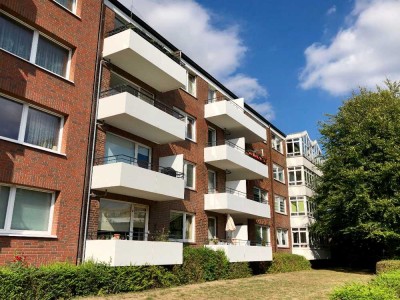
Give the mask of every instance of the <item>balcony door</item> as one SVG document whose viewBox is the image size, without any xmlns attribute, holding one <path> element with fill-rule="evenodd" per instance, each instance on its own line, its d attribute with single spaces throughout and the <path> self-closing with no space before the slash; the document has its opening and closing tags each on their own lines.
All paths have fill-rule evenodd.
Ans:
<svg viewBox="0 0 400 300">
<path fill-rule="evenodd" d="M 208 192 L 209 194 L 217 192 L 216 191 L 216 173 L 213 171 L 209 170 L 208 173 Z"/>
<path fill-rule="evenodd" d="M 104 199 L 101 199 L 99 217 L 97 239 L 112 239 L 135 240 L 147 240 L 148 222 L 148 207 L 141 205 L 127 202 Z"/>
<path fill-rule="evenodd" d="M 134 83 L 117 74 L 113 72 L 111 72 L 110 79 L 110 88 L 115 89 L 120 92 L 125 91 L 152 105 L 154 105 L 154 94 L 153 94 Z"/>
</svg>

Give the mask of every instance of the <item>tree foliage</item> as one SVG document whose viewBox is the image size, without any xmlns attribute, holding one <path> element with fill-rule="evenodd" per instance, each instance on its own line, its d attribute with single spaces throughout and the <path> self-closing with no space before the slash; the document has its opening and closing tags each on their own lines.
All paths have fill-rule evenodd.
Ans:
<svg viewBox="0 0 400 300">
<path fill-rule="evenodd" d="M 313 199 L 317 205 L 316 214 L 316 222 L 313 228 L 316 233 L 328 236 L 334 249 L 341 249 L 343 254 L 351 259 L 357 256 L 367 256 L 375 260 L 383 256 L 389 257 L 400 253 L 400 83 L 387 81 L 384 89 L 378 87 L 377 91 L 362 89 L 343 103 L 336 115 L 329 115 L 328 120 L 320 124 L 321 142 L 325 152 L 324 157 L 324 163 L 321 167 L 323 175 L 316 188 L 317 196 Z"/>
</svg>

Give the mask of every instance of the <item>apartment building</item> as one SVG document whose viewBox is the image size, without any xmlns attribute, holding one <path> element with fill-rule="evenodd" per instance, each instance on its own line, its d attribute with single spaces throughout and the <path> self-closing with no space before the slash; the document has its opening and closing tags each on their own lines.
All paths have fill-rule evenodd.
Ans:
<svg viewBox="0 0 400 300">
<path fill-rule="evenodd" d="M 103 57 L 97 119 L 95 156 L 91 184 L 91 194 L 85 250 L 85 258 L 106 261 L 112 265 L 143 264 L 171 265 L 182 263 L 182 244 L 224 250 L 230 261 L 270 261 L 273 251 L 291 251 L 291 239 L 286 167 L 285 135 L 266 120 L 187 56 L 117 1 L 105 1 L 103 37 Z"/>
<path fill-rule="evenodd" d="M 41 0 L 12 1 L 0 0 L 0 255 L 0 265 L 11 261 L 15 254 L 25 255 L 28 261 L 37 264 L 59 261 L 79 262 L 85 259 L 104 261 L 116 266 L 133 264 L 170 265 L 182 263 L 183 245 L 224 250 L 230 261 L 270 261 L 275 251 L 292 252 L 285 134 L 245 103 L 244 99 L 237 96 L 139 18 L 115 0 Z"/>
<path fill-rule="evenodd" d="M 317 141 L 311 139 L 306 131 L 298 133 L 290 134 L 286 136 L 287 158 L 288 177 L 292 239 L 292 253 L 304 256 L 309 260 L 327 259 L 330 258 L 330 252 L 324 245 L 324 240 L 319 237 L 311 235 L 309 231 L 309 227 L 314 221 L 314 205 L 310 199 L 314 194 L 315 182 L 322 174 L 318 167 L 322 162 L 321 157 L 322 153 Z"/>
<path fill-rule="evenodd" d="M 88 148 L 91 108 L 94 83 L 101 1 L 92 0 L 78 1 L 0 0 L 0 265 L 12 261 L 15 255 L 24 255 L 29 263 L 41 264 L 56 261 L 68 261 L 75 263 L 77 258 L 82 202 L 84 192 L 85 170 Z"/>
</svg>

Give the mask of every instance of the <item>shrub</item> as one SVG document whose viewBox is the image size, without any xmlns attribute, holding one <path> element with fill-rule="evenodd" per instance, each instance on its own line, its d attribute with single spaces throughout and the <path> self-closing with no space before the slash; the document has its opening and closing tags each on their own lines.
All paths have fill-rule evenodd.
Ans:
<svg viewBox="0 0 400 300">
<path fill-rule="evenodd" d="M 209 281 L 225 278 L 229 268 L 229 262 L 224 252 L 220 250 L 216 251 L 205 247 L 199 248 L 185 247 L 183 251 L 183 264 L 178 266 L 174 266 L 173 272 L 178 277 L 180 284 L 185 284 Z"/>
<path fill-rule="evenodd" d="M 376 273 L 379 274 L 385 272 L 396 270 L 400 270 L 400 260 L 383 260 L 376 263 Z"/>
<path fill-rule="evenodd" d="M 385 287 L 369 285 L 365 285 L 357 283 L 355 283 L 340 288 L 335 290 L 331 295 L 330 299 L 333 300 L 391 300 L 398 299 L 395 294 L 393 290 Z"/>
<path fill-rule="evenodd" d="M 273 253 L 273 260 L 271 264 L 266 268 L 266 273 L 280 273 L 297 271 L 306 270 L 311 270 L 311 263 L 302 256 L 293 254 L 285 253 Z"/>
<path fill-rule="evenodd" d="M 227 279 L 246 278 L 252 276 L 252 270 L 247 262 L 236 262 L 234 263 L 230 263 L 229 266 L 226 276 L 226 280 Z"/>
<path fill-rule="evenodd" d="M 374 279 L 371 283 L 371 285 L 375 286 L 388 288 L 394 291 L 400 299 L 400 270 L 396 270 L 398 271 L 394 271 L 386 273 L 381 274 Z"/>
</svg>

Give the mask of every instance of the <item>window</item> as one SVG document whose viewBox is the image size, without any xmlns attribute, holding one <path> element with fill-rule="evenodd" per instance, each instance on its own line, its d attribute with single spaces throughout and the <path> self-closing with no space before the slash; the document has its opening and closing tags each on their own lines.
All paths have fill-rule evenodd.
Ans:
<svg viewBox="0 0 400 300">
<path fill-rule="evenodd" d="M 265 226 L 257 225 L 255 226 L 256 230 L 256 243 L 259 245 L 265 246 L 269 246 L 270 242 L 270 230 L 269 226 Z"/>
<path fill-rule="evenodd" d="M 195 190 L 195 180 L 196 178 L 195 173 L 196 169 L 195 165 L 187 161 L 184 161 L 184 173 L 185 187 L 191 189 Z"/>
<path fill-rule="evenodd" d="M 99 239 L 110 239 L 117 236 L 121 239 L 128 240 L 147 240 L 148 224 L 148 207 L 146 206 L 126 202 L 102 199 L 100 201 L 100 208 L 97 237 Z"/>
<path fill-rule="evenodd" d="M 208 217 L 208 239 L 212 239 L 216 238 L 216 223 L 216 218 L 214 217 Z"/>
<path fill-rule="evenodd" d="M 287 156 L 297 156 L 301 155 L 301 146 L 300 148 L 301 139 L 299 138 L 297 139 L 289 139 L 286 141 L 287 151 Z"/>
<path fill-rule="evenodd" d="M 208 127 L 208 146 L 216 146 L 217 142 L 216 144 L 216 130 L 214 128 Z"/>
<path fill-rule="evenodd" d="M 208 91 L 208 96 L 207 101 L 208 103 L 212 103 L 216 101 L 217 96 L 216 91 L 213 87 L 209 86 Z"/>
<path fill-rule="evenodd" d="M 32 107 L 32 106 L 4 98 L 0 96 L 0 136 L 5 138 L 23 143 L 29 144 L 59 152 L 61 141 L 61 132 L 63 124 L 63 118 L 53 115 Z"/>
<path fill-rule="evenodd" d="M 13 19 L 0 14 L 0 48 L 41 67 L 51 72 L 64 77 L 67 77 L 71 52 L 70 50 L 47 38 L 39 32 L 21 24 Z"/>
<path fill-rule="evenodd" d="M 114 22 L 114 29 L 116 29 L 124 26 L 128 24 L 128 22 L 124 19 L 121 17 L 117 15 L 115 15 Z"/>
<path fill-rule="evenodd" d="M 304 201 L 304 196 L 297 196 L 295 197 L 290 197 L 291 209 L 291 216 L 304 216 L 306 213 L 305 208 L 306 210 L 305 199 Z"/>
<path fill-rule="evenodd" d="M 279 213 L 286 214 L 286 199 L 284 197 L 277 195 L 275 195 L 275 211 Z"/>
<path fill-rule="evenodd" d="M 285 182 L 284 171 L 284 170 L 281 166 L 273 164 L 273 175 L 274 179 L 279 181 L 283 183 Z"/>
<path fill-rule="evenodd" d="M 293 247 L 308 247 L 307 234 L 308 236 L 307 229 L 308 228 L 292 228 L 293 243 Z"/>
<path fill-rule="evenodd" d="M 304 167 L 304 176 L 305 180 L 304 181 L 306 186 L 307 186 L 312 189 L 315 187 L 315 183 L 317 176 L 316 174 L 307 168 Z"/>
<path fill-rule="evenodd" d="M 288 168 L 289 184 L 290 185 L 301 185 L 303 184 L 302 173 L 302 167 L 290 167 L 292 168 Z"/>
<path fill-rule="evenodd" d="M 111 72 L 110 77 L 110 87 L 115 90 L 119 92 L 126 91 L 131 94 L 144 101 L 152 105 L 154 105 L 154 94 L 126 79 L 118 74 Z"/>
<path fill-rule="evenodd" d="M 75 12 L 76 6 L 76 1 L 74 0 L 53 0 L 63 6 L 72 12 Z"/>
<path fill-rule="evenodd" d="M 196 76 L 188 72 L 188 80 L 187 91 L 192 95 L 196 97 Z"/>
<path fill-rule="evenodd" d="M 216 173 L 214 171 L 208 170 L 208 193 L 216 193 Z"/>
<path fill-rule="evenodd" d="M 272 148 L 276 150 L 281 153 L 283 153 L 282 140 L 282 139 L 278 137 L 278 136 L 273 133 L 272 134 L 272 138 L 271 142 L 272 144 Z"/>
<path fill-rule="evenodd" d="M 38 234 L 51 235 L 51 230 L 53 209 L 55 197 L 54 193 L 21 188 L 12 186 L 4 186 L 0 185 L 0 233 L 6 233 L 26 235 L 33 235 Z"/>
<path fill-rule="evenodd" d="M 278 228 L 277 231 L 277 243 L 278 247 L 288 247 L 289 243 L 288 238 L 288 230 L 286 229 Z"/>
<path fill-rule="evenodd" d="M 194 215 L 185 212 L 181 212 L 171 211 L 170 214 L 170 223 L 169 227 L 170 235 L 170 239 L 188 242 L 194 242 Z"/>
<path fill-rule="evenodd" d="M 188 139 L 194 142 L 196 141 L 196 120 L 195 118 L 180 110 L 176 108 L 174 108 L 174 111 L 183 116 L 186 124 L 186 139 Z"/>
<path fill-rule="evenodd" d="M 253 187 L 253 199 L 258 202 L 267 204 L 268 202 L 268 192 L 258 187 Z"/>
<path fill-rule="evenodd" d="M 105 163 L 112 163 L 123 162 L 136 165 L 140 167 L 149 169 L 151 166 L 151 148 L 130 140 L 123 138 L 111 133 L 107 133 L 106 135 L 105 156 Z"/>
</svg>

